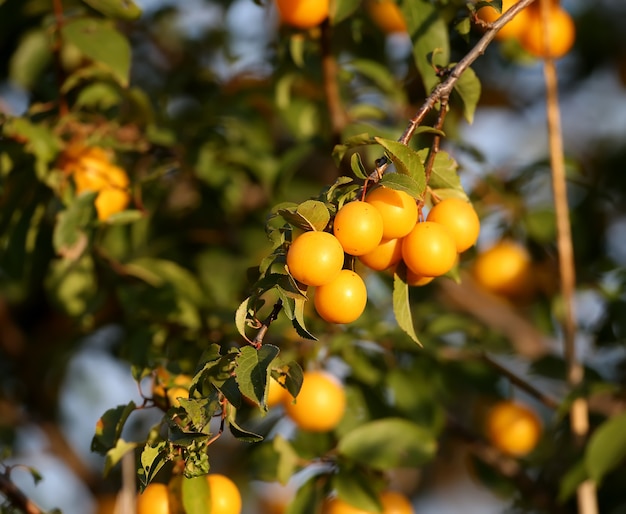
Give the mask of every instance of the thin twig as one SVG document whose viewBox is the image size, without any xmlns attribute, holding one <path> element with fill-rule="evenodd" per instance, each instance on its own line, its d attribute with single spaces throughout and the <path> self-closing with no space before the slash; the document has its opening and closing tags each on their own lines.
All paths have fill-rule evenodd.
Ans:
<svg viewBox="0 0 626 514">
<path fill-rule="evenodd" d="M 62 39 L 61 32 L 64 22 L 64 18 L 62 0 L 53 0 L 53 5 L 56 25 L 54 30 L 55 31 L 53 51 L 58 84 L 60 92 L 64 79 L 63 69 L 60 55 L 62 47 Z M 59 113 L 61 117 L 67 116 L 69 109 L 65 95 L 61 93 L 59 96 Z"/>
<path fill-rule="evenodd" d="M 544 60 L 544 75 L 546 90 L 548 137 L 557 230 L 557 245 L 559 257 L 559 267 L 561 290 L 564 308 L 564 316 L 562 322 L 564 353 L 567 369 L 567 383 L 572 388 L 578 387 L 584 379 L 584 368 L 576 353 L 575 342 L 577 330 L 574 300 L 576 284 L 575 267 L 571 228 L 567 195 L 567 188 L 558 93 L 558 78 L 554 60 L 549 57 Z M 575 440 L 582 445 L 589 432 L 588 404 L 586 398 L 578 398 L 573 403 L 570 412 L 570 428 Z M 599 513 L 595 484 L 590 480 L 585 480 L 577 489 L 578 508 L 581 514 L 595 514 Z M 553 8 L 551 0 L 540 0 L 544 53 L 549 56 L 550 26 L 550 15 Z"/>
<path fill-rule="evenodd" d="M 560 404 L 555 398 L 546 394 L 504 366 L 503 366 L 484 353 L 481 356 L 482 360 L 491 367 L 495 369 L 498 373 L 506 377 L 511 383 L 529 394 L 551 409 L 558 409 Z"/>
<path fill-rule="evenodd" d="M 445 80 L 437 85 L 410 121 L 398 142 L 407 145 L 426 116 L 438 102 L 446 103 L 460 77 L 485 51 L 496 35 L 499 30 L 525 8 L 536 0 L 520 0 L 504 13 L 487 29 L 482 37 L 475 45 L 450 71 Z M 386 158 L 381 158 L 376 162 L 376 167 L 369 177 L 373 181 L 378 182 L 389 164 Z"/>
<path fill-rule="evenodd" d="M 4 495 L 11 505 L 22 511 L 26 514 L 45 514 L 45 512 L 34 502 L 23 493 L 11 480 L 8 471 L 0 473 L 0 494 Z"/>
<path fill-rule="evenodd" d="M 437 132 L 434 136 L 426 161 L 424 165 L 425 171 L 425 180 L 428 185 L 436 157 L 439 150 L 441 139 L 441 135 Z M 436 124 L 434 128 L 440 131 L 442 130 L 448 110 L 448 106 L 447 101 L 442 100 L 440 103 L 440 108 Z"/>
<path fill-rule="evenodd" d="M 262 322 L 260 327 L 255 337 L 250 343 L 258 349 L 262 345 L 264 337 L 268 330 L 271 323 L 276 320 L 283 306 L 282 300 L 278 299 L 272 310 L 266 319 Z"/>
</svg>

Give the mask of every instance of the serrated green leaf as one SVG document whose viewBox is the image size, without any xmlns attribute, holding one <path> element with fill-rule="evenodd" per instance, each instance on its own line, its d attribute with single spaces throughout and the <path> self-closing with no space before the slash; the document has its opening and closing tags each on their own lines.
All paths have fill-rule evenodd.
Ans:
<svg viewBox="0 0 626 514">
<path fill-rule="evenodd" d="M 310 229 L 319 231 L 323 231 L 330 221 L 330 214 L 327 207 L 322 202 L 314 200 L 308 200 L 298 205 L 295 212 L 303 218 L 307 223 Z"/>
<path fill-rule="evenodd" d="M 465 195 L 458 173 L 458 164 L 454 158 L 444 151 L 439 151 L 435 157 L 428 186 L 432 189 L 444 189 L 455 190 Z M 424 163 L 428 155 L 428 149 L 423 149 L 417 152 Z"/>
<path fill-rule="evenodd" d="M 241 426 L 237 424 L 235 418 L 229 416 L 229 428 L 233 436 L 240 441 L 245 442 L 254 443 L 262 441 L 264 438 L 263 436 L 242 428 Z"/>
<path fill-rule="evenodd" d="M 80 18 L 62 25 L 62 35 L 64 39 L 78 47 L 82 53 L 95 62 L 105 66 L 119 84 L 125 87 L 128 85 L 131 60 L 131 49 L 127 38 L 119 32 L 109 23 L 92 18 Z"/>
<path fill-rule="evenodd" d="M 191 478 L 182 478 L 181 491 L 182 502 L 185 514 L 205 514 L 207 511 L 207 507 L 210 503 L 210 493 L 208 481 L 205 476 L 198 476 Z"/>
<path fill-rule="evenodd" d="M 481 95 L 481 85 L 480 81 L 473 70 L 471 68 L 467 68 L 454 85 L 454 91 L 458 94 L 462 101 L 463 105 L 463 110 L 464 116 L 468 123 L 473 124 L 474 114 Z"/>
<path fill-rule="evenodd" d="M 587 446 L 585 453 L 585 465 L 591 479 L 593 479 L 596 483 L 600 483 L 605 476 L 619 465 L 626 459 L 626 413 L 623 413 L 607 420 L 601 425 L 596 430 L 592 435 Z"/>
<path fill-rule="evenodd" d="M 140 8 L 135 4 L 133 0 L 83 0 L 85 3 L 106 16 L 126 20 L 133 20 L 139 18 L 142 12 Z"/>
<path fill-rule="evenodd" d="M 407 175 L 402 175 L 398 173 L 388 173 L 390 172 L 384 174 L 383 179 L 378 183 L 392 189 L 400 190 L 405 192 L 414 198 L 419 199 L 423 198 L 424 189 L 421 184 L 420 184 L 411 177 Z"/>
<path fill-rule="evenodd" d="M 404 266 L 399 266 L 394 274 L 393 291 L 392 297 L 393 303 L 393 309 L 395 317 L 400 328 L 414 341 L 421 346 L 422 345 L 415 331 L 410 305 L 409 291 L 409 287 L 404 277 L 406 272 Z"/>
<path fill-rule="evenodd" d="M 422 195 L 426 188 L 425 175 L 423 161 L 418 153 L 404 144 L 394 141 L 376 137 L 375 139 L 385 150 L 391 159 L 398 173 L 411 177 L 416 184 L 412 187 L 418 191 L 418 196 Z"/>
<path fill-rule="evenodd" d="M 292 323 L 295 329 L 299 336 L 309 340 L 313 340 L 314 341 L 319 340 L 311 333 L 306 329 L 304 314 L 305 305 L 308 300 L 305 298 L 294 299 L 294 306 L 293 310 L 294 316 L 292 320 Z"/>
<path fill-rule="evenodd" d="M 435 68 L 449 65 L 450 56 L 450 44 L 447 24 L 438 8 L 427 0 L 415 0 L 402 3 L 402 10 L 413 45 L 413 58 L 428 94 L 439 82 Z"/>
<path fill-rule="evenodd" d="M 283 376 L 283 384 L 292 397 L 297 397 L 303 382 L 303 370 L 297 361 L 290 361 L 281 366 L 279 374 L 276 378 L 279 376 Z"/>
<path fill-rule="evenodd" d="M 436 440 L 432 433 L 419 425 L 402 418 L 386 418 L 369 422 L 360 426 L 349 432 L 340 439 L 337 448 L 341 455 L 374 469 L 384 470 L 400 467 L 420 466 L 432 459 L 436 455 L 437 445 Z"/>
<path fill-rule="evenodd" d="M 91 450 L 104 455 L 111 449 L 115 447 L 124 427 L 126 421 L 130 415 L 136 408 L 136 404 L 132 401 L 125 405 L 120 405 L 114 408 L 109 409 L 101 416 L 96 425 L 95 435 L 92 439 L 91 446 Z"/>
<path fill-rule="evenodd" d="M 237 366 L 236 373 L 236 378 L 242 394 L 246 396 L 258 404 L 262 403 L 265 393 L 268 374 L 268 368 L 279 352 L 278 347 L 266 344 L 257 349 L 251 346 L 244 347 L 236 359 Z"/>
<path fill-rule="evenodd" d="M 235 325 L 239 333 L 243 338 L 247 340 L 246 330 L 247 324 L 246 324 L 248 313 L 248 308 L 250 297 L 248 297 L 240 304 L 236 311 L 235 316 Z"/>
</svg>

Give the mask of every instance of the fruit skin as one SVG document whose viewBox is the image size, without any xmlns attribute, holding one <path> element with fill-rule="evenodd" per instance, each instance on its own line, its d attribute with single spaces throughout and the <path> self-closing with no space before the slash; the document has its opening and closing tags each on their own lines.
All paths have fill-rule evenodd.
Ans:
<svg viewBox="0 0 626 514">
<path fill-rule="evenodd" d="M 319 25 L 328 17 L 330 5 L 330 0 L 275 0 L 278 11 L 282 22 L 297 28 L 304 29 L 309 29 Z"/>
<path fill-rule="evenodd" d="M 383 506 L 383 514 L 413 514 L 414 511 L 410 502 L 403 494 L 393 491 L 385 491 L 380 495 L 380 499 Z"/>
<path fill-rule="evenodd" d="M 334 280 L 343 267 L 344 257 L 343 247 L 337 238 L 328 232 L 314 231 L 308 231 L 297 237 L 291 244 L 287 253 L 287 265 L 292 276 L 298 281 L 309 286 L 321 286 Z"/>
<path fill-rule="evenodd" d="M 169 490 L 167 485 L 159 483 L 153 482 L 147 486 L 143 492 L 137 496 L 136 507 L 136 514 L 170 514 L 169 497 Z"/>
<path fill-rule="evenodd" d="M 386 34 L 401 33 L 407 32 L 407 26 L 399 6 L 392 0 L 369 0 L 366 4 L 366 8 L 370 17 L 377 26 Z"/>
<path fill-rule="evenodd" d="M 382 514 L 414 514 L 414 511 L 408 499 L 401 493 L 393 491 L 383 491 L 380 496 L 380 500 L 383 507 Z M 372 512 L 355 507 L 337 497 L 333 497 L 325 502 L 322 510 L 323 514 L 372 514 Z"/>
<path fill-rule="evenodd" d="M 435 277 L 428 277 L 416 274 L 409 268 L 407 268 L 406 273 L 406 283 L 411 286 L 420 287 L 428 284 L 433 281 Z"/>
<path fill-rule="evenodd" d="M 525 8 L 516 15 L 497 32 L 495 38 L 499 40 L 518 38 L 524 33 L 527 28 L 529 22 L 530 14 L 529 8 Z M 493 7 L 485 6 L 478 10 L 477 15 L 480 19 L 488 23 L 492 23 L 499 19 L 501 15 L 510 9 L 518 0 L 502 0 L 502 14 L 497 12 Z"/>
<path fill-rule="evenodd" d="M 558 58 L 562 57 L 570 51 L 573 46 L 576 35 L 576 30 L 574 22 L 569 13 L 557 5 L 552 5 L 550 9 L 549 18 L 549 39 L 547 49 L 544 46 L 544 34 L 540 9 L 536 7 L 532 9 L 524 31 L 520 38 L 520 44 L 527 52 L 536 57 L 547 58 Z"/>
<path fill-rule="evenodd" d="M 414 228 L 403 240 L 402 251 L 403 259 L 408 268 L 418 275 L 429 277 L 435 277 L 445 274 L 455 265 L 457 258 L 456 244 L 449 232 L 443 225 L 430 221 L 418 223 Z"/>
<path fill-rule="evenodd" d="M 477 255 L 472 268 L 472 274 L 477 283 L 486 290 L 495 294 L 514 298 L 526 296 L 533 290 L 531 267 L 531 259 L 526 249 L 515 241 L 505 239 L 498 242 L 491 247 Z"/>
<path fill-rule="evenodd" d="M 448 230 L 455 240 L 457 252 L 460 253 L 465 251 L 475 244 L 478 238 L 480 230 L 480 221 L 478 216 L 470 202 L 457 198 L 452 197 L 443 200 L 432 207 L 427 217 L 427 221 L 432 221 L 444 225 Z"/>
<path fill-rule="evenodd" d="M 396 190 L 382 186 L 373 189 L 367 196 L 365 201 L 375 207 L 380 213 L 383 220 L 383 239 L 388 239 L 401 238 L 407 235 L 413 228 L 417 222 L 418 218 L 418 210 L 416 200 L 403 191 Z"/>
<path fill-rule="evenodd" d="M 527 406 L 510 401 L 502 401 L 495 404 L 488 412 L 485 425 L 486 436 L 491 443 L 502 452 L 510 455 L 520 457 L 528 454 L 534 449 L 541 435 L 542 429 L 542 424 L 537 414 Z"/>
<path fill-rule="evenodd" d="M 383 271 L 398 263 L 402 257 L 402 238 L 395 238 L 397 239 L 384 240 L 372 251 L 359 257 L 359 260 L 369 268 L 378 271 Z"/>
<path fill-rule="evenodd" d="M 351 255 L 358 256 L 368 253 L 375 249 L 381 241 L 383 237 L 383 220 L 381 215 L 375 207 L 367 202 L 357 200 L 345 204 L 339 209 L 335 217 L 333 225 L 333 232 L 341 244 L 345 252 Z"/>
<path fill-rule="evenodd" d="M 211 514 L 240 514 L 242 507 L 242 500 L 240 492 L 236 484 L 231 479 L 226 476 L 221 474 L 214 473 L 207 475 L 207 479 L 210 489 L 210 510 Z"/>
<path fill-rule="evenodd" d="M 314 305 L 317 312 L 324 320 L 330 323 L 344 324 L 353 322 L 360 317 L 366 307 L 367 299 L 367 292 L 365 284 L 358 274 L 350 270 L 341 270 L 338 276 L 331 282 L 317 288 L 314 297 Z"/>
<path fill-rule="evenodd" d="M 335 377 L 324 371 L 316 370 L 314 371 L 306 371 L 303 376 L 303 381 L 301 389 L 295 401 L 289 401 L 285 403 L 286 414 L 302 430 L 313 432 L 326 432 L 334 429 L 343 417 L 346 407 L 346 396 L 343 386 Z"/>
</svg>

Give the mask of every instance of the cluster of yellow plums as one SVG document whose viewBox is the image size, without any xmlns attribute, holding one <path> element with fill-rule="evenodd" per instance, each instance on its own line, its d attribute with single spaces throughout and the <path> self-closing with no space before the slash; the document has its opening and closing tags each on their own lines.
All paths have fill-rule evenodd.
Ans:
<svg viewBox="0 0 626 514">
<path fill-rule="evenodd" d="M 69 145 L 63 153 L 59 162 L 59 167 L 67 177 L 71 177 L 74 183 L 76 195 L 88 191 L 97 193 L 95 204 L 98 217 L 101 221 L 105 221 L 113 215 L 126 209 L 130 201 L 129 182 L 128 176 L 124 169 L 114 164 L 110 153 L 103 148 L 96 146 Z"/>
<path fill-rule="evenodd" d="M 366 306 L 367 294 L 365 283 L 355 271 L 344 268 L 344 255 L 357 257 L 365 266 L 378 272 L 395 267 L 402 261 L 407 267 L 407 282 L 411 285 L 424 285 L 434 278 L 448 273 L 457 263 L 459 255 L 476 243 L 480 229 L 479 219 L 470 202 L 454 197 L 441 200 L 432 207 L 425 220 L 420 220 L 416 200 L 403 191 L 379 186 L 370 190 L 364 200 L 355 200 L 343 204 L 335 215 L 332 232 L 309 230 L 296 237 L 288 248 L 287 264 L 290 274 L 300 283 L 314 288 L 314 305 L 317 312 L 323 319 L 331 323 L 350 323 L 359 318 Z"/>
</svg>

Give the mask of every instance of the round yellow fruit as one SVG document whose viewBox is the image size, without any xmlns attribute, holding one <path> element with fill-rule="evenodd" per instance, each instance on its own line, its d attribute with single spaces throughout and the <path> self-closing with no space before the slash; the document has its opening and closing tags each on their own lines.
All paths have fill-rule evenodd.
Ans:
<svg viewBox="0 0 626 514">
<path fill-rule="evenodd" d="M 464 200 L 452 197 L 445 199 L 434 205 L 427 216 L 427 220 L 438 223 L 446 227 L 455 241 L 457 252 L 460 253 L 465 251 L 475 244 L 478 238 L 480 230 L 480 221 L 476 212 L 471 204 Z"/>
<path fill-rule="evenodd" d="M 529 12 L 529 8 L 525 8 L 514 16 L 514 18 L 507 23 L 500 29 L 496 35 L 496 39 L 503 40 L 513 38 L 519 38 L 524 32 L 528 25 L 530 16 Z M 519 0 L 502 0 L 502 14 L 498 12 L 492 6 L 485 6 L 478 10 L 477 15 L 480 19 L 488 23 L 492 23 L 499 19 L 501 15 L 509 10 Z"/>
<path fill-rule="evenodd" d="M 341 270 L 344 262 L 344 253 L 342 245 L 337 238 L 328 232 L 314 231 L 307 231 L 298 236 L 290 245 L 287 254 L 287 264 L 290 274 L 298 281 L 309 286 L 321 286 L 334 280 Z"/>
<path fill-rule="evenodd" d="M 383 239 L 388 239 L 401 238 L 407 235 L 414 227 L 418 219 L 418 210 L 416 200 L 405 192 L 381 186 L 370 191 L 366 198 L 366 202 L 374 206 L 380 212 L 383 222 Z"/>
<path fill-rule="evenodd" d="M 334 429 L 342 419 L 346 408 L 346 396 L 343 386 L 335 377 L 324 371 L 308 371 L 304 373 L 302 387 L 295 401 L 289 401 L 285 403 L 286 412 L 289 417 L 300 429 L 313 432 L 326 432 Z"/>
<path fill-rule="evenodd" d="M 359 256 L 370 252 L 378 246 L 383 237 L 383 220 L 381 214 L 374 206 L 367 202 L 356 200 L 345 204 L 341 207 L 334 218 L 333 227 L 333 233 L 342 245 L 344 251 L 350 255 Z"/>
<path fill-rule="evenodd" d="M 210 492 L 210 503 L 209 512 L 212 514 L 240 514 L 242 509 L 242 498 L 239 490 L 237 486 L 231 479 L 226 476 L 221 474 L 214 473 L 207 475 L 207 480 L 209 484 Z"/>
<path fill-rule="evenodd" d="M 365 309 L 367 302 L 367 292 L 365 284 L 359 275 L 353 271 L 344 269 L 340 271 L 339 275 L 331 282 L 317 288 L 314 297 L 314 306 L 317 313 L 326 321 L 330 323 L 345 324 L 354 322 L 359 318 Z"/>
<path fill-rule="evenodd" d="M 527 52 L 536 57 L 547 58 L 547 57 L 556 58 L 562 57 L 570 51 L 574 44 L 576 35 L 576 30 L 574 22 L 570 14 L 558 5 L 552 5 L 549 14 L 549 30 L 548 39 L 546 42 L 541 12 L 539 8 L 535 7 L 530 11 L 530 15 L 523 33 L 520 37 L 520 44 Z"/>
<path fill-rule="evenodd" d="M 136 514 L 170 514 L 169 493 L 168 485 L 152 482 L 145 489 L 142 493 L 137 496 L 136 503 Z"/>
<path fill-rule="evenodd" d="M 369 15 L 375 24 L 386 34 L 401 33 L 407 32 L 407 26 L 401 11 L 397 3 L 392 0 L 368 0 L 366 4 L 366 8 Z"/>
<path fill-rule="evenodd" d="M 531 258 L 526 248 L 511 240 L 502 240 L 485 251 L 478 254 L 473 264 L 472 271 L 473 276 L 479 285 L 494 294 L 513 297 L 526 296 L 532 289 Z"/>
<path fill-rule="evenodd" d="M 527 406 L 510 401 L 501 401 L 493 406 L 488 412 L 485 425 L 486 436 L 491 443 L 502 452 L 514 456 L 520 457 L 532 452 L 540 438 L 542 430 L 542 424 L 537 414 Z"/>
<path fill-rule="evenodd" d="M 402 251 L 403 259 L 408 268 L 418 275 L 428 277 L 434 277 L 442 275 L 451 270 L 456 263 L 458 256 L 454 239 L 450 233 L 443 225 L 430 221 L 416 223 L 414 228 L 403 240 Z"/>
<path fill-rule="evenodd" d="M 279 15 L 282 22 L 293 27 L 301 29 L 309 29 L 319 25 L 329 16 L 330 0 L 275 0 Z"/>
<path fill-rule="evenodd" d="M 359 260 L 369 268 L 378 271 L 383 271 L 398 263 L 402 257 L 402 239 L 397 239 L 383 240 L 375 249 L 368 253 L 360 256 Z"/>
</svg>

